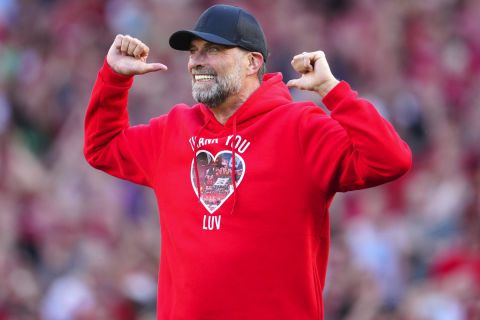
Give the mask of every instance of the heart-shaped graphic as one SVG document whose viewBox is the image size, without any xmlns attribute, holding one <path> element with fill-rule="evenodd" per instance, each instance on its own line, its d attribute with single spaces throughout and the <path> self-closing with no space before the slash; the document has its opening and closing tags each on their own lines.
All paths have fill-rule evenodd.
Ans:
<svg viewBox="0 0 480 320">
<path fill-rule="evenodd" d="M 200 195 L 200 201 L 210 213 L 215 212 L 230 196 L 234 190 L 232 182 L 232 152 L 227 150 L 219 152 L 214 157 L 210 152 L 203 150 L 199 150 L 196 155 L 201 192 Z M 235 154 L 235 177 L 237 188 L 240 184 L 245 174 L 245 163 L 243 159 L 239 154 Z M 193 188 L 198 197 L 197 183 L 195 171 L 194 167 L 195 163 L 192 159 L 191 172 L 191 180 Z"/>
</svg>

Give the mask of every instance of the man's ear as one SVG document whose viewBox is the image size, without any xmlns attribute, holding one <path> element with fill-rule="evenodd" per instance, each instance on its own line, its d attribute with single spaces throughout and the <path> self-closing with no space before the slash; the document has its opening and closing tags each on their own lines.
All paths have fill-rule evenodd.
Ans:
<svg viewBox="0 0 480 320">
<path fill-rule="evenodd" d="M 258 71 L 262 66 L 264 62 L 262 54 L 257 52 L 249 52 L 248 57 L 248 75 L 257 75 Z"/>
</svg>

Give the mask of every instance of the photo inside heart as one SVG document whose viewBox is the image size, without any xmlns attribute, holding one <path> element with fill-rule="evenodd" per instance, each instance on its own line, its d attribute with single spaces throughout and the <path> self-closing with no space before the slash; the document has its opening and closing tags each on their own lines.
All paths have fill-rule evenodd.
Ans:
<svg viewBox="0 0 480 320">
<path fill-rule="evenodd" d="M 227 150 L 219 152 L 214 157 L 210 152 L 203 150 L 199 150 L 196 155 L 200 185 L 200 200 L 207 210 L 212 213 L 218 209 L 230 196 L 233 192 L 232 175 L 232 152 Z M 242 181 L 245 171 L 245 163 L 243 159 L 239 154 L 235 154 L 235 177 L 237 188 Z M 192 159 L 191 174 L 191 181 L 194 190 L 198 197 L 198 190 L 194 165 L 196 164 Z"/>
</svg>

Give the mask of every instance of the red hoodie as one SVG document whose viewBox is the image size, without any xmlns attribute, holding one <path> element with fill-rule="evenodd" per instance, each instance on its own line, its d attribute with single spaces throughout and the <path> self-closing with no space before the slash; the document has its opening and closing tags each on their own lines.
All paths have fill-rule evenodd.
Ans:
<svg viewBox="0 0 480 320">
<path fill-rule="evenodd" d="M 330 116 L 310 102 L 293 102 L 280 73 L 266 75 L 262 84 L 223 126 L 219 123 L 208 108 L 199 103 L 191 107 L 181 104 L 174 106 L 168 114 L 152 119 L 148 125 L 129 126 L 127 108 L 128 91 L 134 78 L 117 74 L 105 63 L 98 76 L 87 111 L 85 127 L 85 157 L 91 165 L 114 176 L 151 187 L 156 195 L 159 209 L 162 240 L 157 305 L 158 319 L 276 319 L 323 319 L 322 295 L 329 249 L 329 206 L 336 192 L 371 187 L 390 181 L 404 174 L 411 166 L 411 151 L 391 126 L 368 101 L 359 99 L 346 82 L 341 82 L 322 101 L 332 111 Z"/>
</svg>

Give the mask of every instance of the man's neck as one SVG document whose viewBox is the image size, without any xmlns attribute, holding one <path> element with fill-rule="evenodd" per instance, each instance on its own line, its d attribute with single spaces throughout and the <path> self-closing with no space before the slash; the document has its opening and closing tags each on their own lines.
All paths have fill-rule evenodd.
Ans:
<svg viewBox="0 0 480 320">
<path fill-rule="evenodd" d="M 214 108 L 210 108 L 214 115 L 217 121 L 223 125 L 228 121 L 228 120 L 253 93 L 255 91 L 261 86 L 258 82 L 254 82 L 242 89 L 240 93 L 236 95 L 228 97 L 223 103 L 219 105 Z"/>
</svg>

